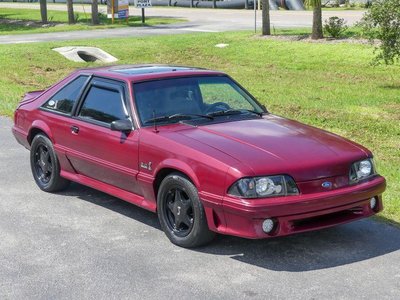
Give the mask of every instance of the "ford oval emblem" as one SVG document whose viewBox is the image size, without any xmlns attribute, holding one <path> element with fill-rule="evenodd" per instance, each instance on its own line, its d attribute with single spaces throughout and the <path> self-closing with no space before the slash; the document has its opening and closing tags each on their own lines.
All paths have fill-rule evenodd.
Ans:
<svg viewBox="0 0 400 300">
<path fill-rule="evenodd" d="M 323 188 L 331 188 L 332 187 L 332 183 L 330 182 L 323 182 L 322 185 Z"/>
</svg>

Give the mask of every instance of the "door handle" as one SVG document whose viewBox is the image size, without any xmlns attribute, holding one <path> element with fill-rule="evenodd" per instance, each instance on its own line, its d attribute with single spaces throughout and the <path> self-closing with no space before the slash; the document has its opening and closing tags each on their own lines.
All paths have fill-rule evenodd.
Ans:
<svg viewBox="0 0 400 300">
<path fill-rule="evenodd" d="M 79 131 L 79 127 L 78 126 L 72 125 L 70 128 L 72 133 L 74 134 L 78 134 Z"/>
</svg>

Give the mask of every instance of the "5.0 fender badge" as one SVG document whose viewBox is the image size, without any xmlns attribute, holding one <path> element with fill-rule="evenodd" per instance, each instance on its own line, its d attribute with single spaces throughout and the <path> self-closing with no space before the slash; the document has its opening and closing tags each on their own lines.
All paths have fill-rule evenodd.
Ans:
<svg viewBox="0 0 400 300">
<path fill-rule="evenodd" d="M 152 169 L 152 162 L 144 163 L 146 162 L 141 162 L 140 165 L 141 168 L 151 171 Z"/>
</svg>

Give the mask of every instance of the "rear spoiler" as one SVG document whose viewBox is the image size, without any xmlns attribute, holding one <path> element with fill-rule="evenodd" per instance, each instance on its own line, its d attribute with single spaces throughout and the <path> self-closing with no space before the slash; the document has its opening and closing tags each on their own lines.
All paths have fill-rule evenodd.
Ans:
<svg viewBox="0 0 400 300">
<path fill-rule="evenodd" d="M 38 90 L 34 91 L 31 91 L 25 94 L 20 102 L 18 106 L 18 108 L 22 105 L 27 104 L 31 102 L 40 96 L 46 91 L 44 90 Z"/>
</svg>

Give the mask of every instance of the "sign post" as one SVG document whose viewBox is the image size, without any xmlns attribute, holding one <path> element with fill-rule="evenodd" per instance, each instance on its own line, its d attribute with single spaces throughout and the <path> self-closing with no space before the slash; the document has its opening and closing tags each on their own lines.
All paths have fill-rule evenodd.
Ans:
<svg viewBox="0 0 400 300">
<path fill-rule="evenodd" d="M 115 0 L 112 0 L 111 3 L 112 9 L 111 7 L 112 20 L 112 24 L 114 24 L 115 10 Z"/>
<path fill-rule="evenodd" d="M 112 19 L 112 23 L 114 23 L 115 18 L 120 19 L 126 19 L 128 22 L 129 14 L 129 0 L 112 0 L 107 2 L 107 17 Z"/>
<path fill-rule="evenodd" d="M 142 23 L 145 23 L 145 8 L 152 7 L 151 0 L 135 0 L 135 7 L 141 9 Z"/>
<path fill-rule="evenodd" d="M 257 32 L 257 4 L 256 0 L 253 0 L 254 12 L 254 30 L 256 34 Z"/>
</svg>

